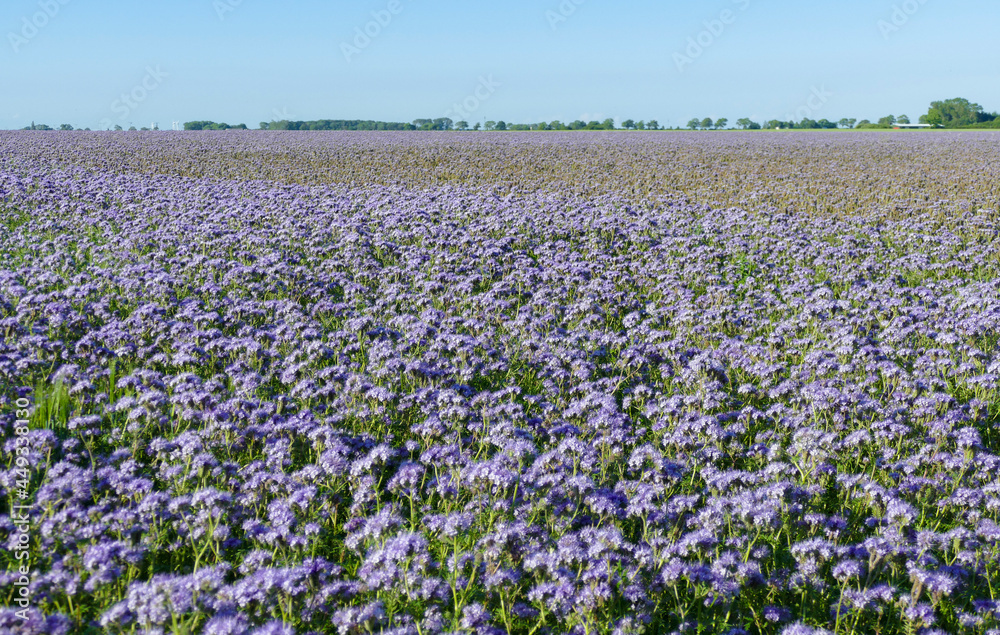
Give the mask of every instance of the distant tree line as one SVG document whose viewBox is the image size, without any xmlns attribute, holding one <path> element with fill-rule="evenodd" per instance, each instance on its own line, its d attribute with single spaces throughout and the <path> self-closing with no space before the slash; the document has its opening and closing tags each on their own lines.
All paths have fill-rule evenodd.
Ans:
<svg viewBox="0 0 1000 635">
<path fill-rule="evenodd" d="M 526 124 L 509 123 L 502 121 L 486 121 L 482 128 L 487 131 L 576 131 L 581 130 L 598 131 L 623 129 L 628 130 L 660 130 L 661 128 L 656 120 L 635 122 L 632 118 L 622 122 L 621 128 L 616 127 L 614 120 L 610 118 L 601 121 L 593 121 L 585 122 L 581 120 L 576 120 L 569 123 L 564 123 L 558 120 L 547 122 L 532 123 Z M 469 129 L 467 122 L 460 121 L 455 124 L 454 130 L 481 130 L 479 122 Z"/>
<path fill-rule="evenodd" d="M 386 122 L 366 120 L 273 121 L 260 123 L 261 130 L 342 130 L 365 131 L 393 130 L 450 131 L 503 131 L 650 130 L 664 130 L 656 120 L 638 121 L 627 119 L 618 128 L 613 119 L 586 122 L 579 120 L 568 123 L 557 121 L 534 123 L 509 123 L 502 120 L 471 124 L 466 121 L 454 121 L 449 118 L 426 119 L 422 118 L 409 123 Z M 1000 128 L 1000 114 L 985 112 L 982 107 L 963 98 L 932 102 L 927 114 L 920 117 L 918 122 L 946 128 Z M 911 124 L 910 118 L 905 115 L 888 115 L 873 122 L 867 119 L 843 118 L 835 122 L 824 118 L 817 120 L 806 118 L 799 121 L 785 121 L 774 119 L 761 123 L 743 117 L 735 122 L 737 128 L 745 130 L 774 129 L 818 130 L 823 129 L 888 129 L 899 124 Z M 693 130 L 717 130 L 729 128 L 729 119 L 692 118 L 686 128 Z M 246 129 L 246 125 L 231 126 L 206 121 L 185 123 L 185 130 L 209 130 Z"/>
<path fill-rule="evenodd" d="M 54 130 L 65 131 L 71 131 L 75 130 L 86 131 L 91 131 L 91 128 L 76 129 L 71 124 L 62 124 L 56 129 L 53 128 L 45 124 L 37 124 L 32 121 L 32 125 L 21 128 L 21 130 L 50 131 Z M 144 131 L 148 131 L 153 130 L 158 131 L 159 127 L 154 125 L 152 128 L 144 127 L 137 129 L 134 125 L 127 129 L 133 131 L 141 130 Z M 124 129 L 120 124 L 113 127 L 115 131 L 123 131 Z"/>
<path fill-rule="evenodd" d="M 246 130 L 249 128 L 244 124 L 238 124 L 234 126 L 224 123 L 218 123 L 210 121 L 194 121 L 184 123 L 184 130 L 190 131 L 209 130 Z"/>
<path fill-rule="evenodd" d="M 755 122 L 748 118 L 741 118 L 736 121 L 736 128 L 744 130 L 776 129 L 827 129 L 854 128 L 858 120 L 845 118 L 835 122 L 826 119 L 814 120 L 807 118 L 797 122 L 795 121 L 769 120 L 763 123 Z M 730 129 L 728 118 L 721 118 L 714 121 L 710 118 L 699 119 L 695 118 L 688 121 L 687 128 L 693 130 L 711 130 Z M 865 120 L 860 123 L 871 123 Z"/>
<path fill-rule="evenodd" d="M 581 130 L 618 130 L 613 119 L 586 122 L 579 120 L 566 124 L 560 121 L 533 123 L 510 123 L 503 121 L 487 121 L 470 125 L 468 121 L 455 121 L 450 118 L 419 118 L 410 123 L 386 122 L 366 120 L 273 121 L 260 123 L 261 130 L 355 130 L 359 131 L 374 130 L 445 131 L 478 131 Z M 629 119 L 622 123 L 622 129 L 631 130 L 658 130 L 662 129 L 656 119 L 648 122 Z"/>
<path fill-rule="evenodd" d="M 407 123 L 360 120 L 272 121 L 260 123 L 260 130 L 345 131 L 528 131 L 625 130 L 667 130 L 655 120 L 641 121 L 626 119 L 617 128 L 614 119 L 586 122 L 579 120 L 568 123 L 558 121 L 531 123 L 509 123 L 502 120 L 471 124 L 466 121 L 454 121 L 450 118 L 422 119 Z M 982 106 L 963 98 L 956 98 L 931 102 L 928 113 L 919 117 L 919 123 L 942 128 L 1000 128 L 1000 113 L 986 113 Z M 735 121 L 736 128 L 744 130 L 777 129 L 884 129 L 912 123 L 907 115 L 888 115 L 873 122 L 867 119 L 843 118 L 835 122 L 827 119 L 792 121 L 770 120 L 760 123 L 745 117 Z M 730 129 L 728 118 L 692 118 L 685 127 L 691 130 L 713 130 Z M 231 125 L 209 121 L 193 121 L 184 124 L 184 130 L 248 130 L 245 124 Z M 53 130 L 49 125 L 33 123 L 22 130 Z M 61 124 L 58 130 L 74 130 L 73 125 Z M 115 125 L 115 130 L 120 131 L 123 127 Z"/>
<path fill-rule="evenodd" d="M 927 114 L 919 117 L 919 123 L 944 128 L 1000 128 L 1000 113 L 986 113 L 982 107 L 963 98 L 955 98 L 942 101 L 932 102 Z M 875 122 L 865 119 L 843 118 L 836 122 L 825 119 L 815 120 L 807 118 L 797 122 L 793 121 L 770 120 L 760 124 L 748 118 L 741 118 L 736 121 L 736 126 L 743 130 L 775 129 L 889 129 L 895 126 L 911 124 L 911 120 L 906 114 L 898 116 L 890 115 L 882 117 Z M 714 121 L 710 118 L 693 118 L 687 123 L 687 128 L 693 130 L 713 130 L 726 129 L 729 123 L 728 119 L 722 118 Z"/>
<path fill-rule="evenodd" d="M 307 121 L 294 121 L 282 120 L 282 121 L 260 122 L 260 130 L 294 130 L 327 131 L 341 130 L 354 131 L 414 130 L 418 129 L 412 124 L 364 120 L 329 120 Z"/>
<path fill-rule="evenodd" d="M 26 126 L 20 130 L 33 130 L 50 131 L 55 129 L 47 125 L 43 124 L 37 124 L 33 121 L 30 126 Z M 73 126 L 69 124 L 61 124 L 57 130 L 64 131 L 70 131 L 75 130 Z M 86 130 L 90 130 L 88 127 Z"/>
<path fill-rule="evenodd" d="M 581 120 L 576 120 L 569 123 L 564 123 L 558 120 L 528 124 L 507 124 L 502 121 L 495 122 L 487 121 L 485 125 L 485 130 L 512 130 L 569 131 L 588 130 L 592 131 L 611 130 L 659 130 L 663 129 L 656 120 L 644 121 L 636 121 L 632 119 L 627 119 L 623 121 L 620 128 L 616 126 L 613 119 L 609 118 L 602 121 L 593 121 L 585 122 Z M 463 129 L 460 125 L 456 129 Z"/>
</svg>

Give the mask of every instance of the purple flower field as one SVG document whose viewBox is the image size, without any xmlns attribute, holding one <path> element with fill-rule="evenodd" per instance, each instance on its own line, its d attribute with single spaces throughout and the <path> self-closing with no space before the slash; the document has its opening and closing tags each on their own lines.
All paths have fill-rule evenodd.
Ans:
<svg viewBox="0 0 1000 635">
<path fill-rule="evenodd" d="M 0 562 L 0 633 L 398 634 L 717 633 L 1000 633 L 1000 164 L 1000 135 L 993 133 L 524 134 L 256 133 L 0 133 Z"/>
</svg>

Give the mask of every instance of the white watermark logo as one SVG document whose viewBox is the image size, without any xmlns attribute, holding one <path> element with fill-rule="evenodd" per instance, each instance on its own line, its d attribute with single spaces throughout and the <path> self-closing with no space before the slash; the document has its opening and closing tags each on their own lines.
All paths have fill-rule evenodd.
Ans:
<svg viewBox="0 0 1000 635">
<path fill-rule="evenodd" d="M 834 97 L 834 93 L 827 90 L 822 84 L 820 87 L 812 86 L 810 95 L 796 111 L 794 116 L 790 114 L 786 114 L 786 120 L 790 121 L 810 119 L 819 111 Z"/>
<path fill-rule="evenodd" d="M 731 9 L 724 9 L 715 19 L 703 21 L 704 29 L 694 36 L 688 38 L 686 48 L 681 51 L 674 53 L 673 58 L 678 71 L 683 72 L 686 67 L 692 64 L 723 36 L 728 27 L 736 23 L 739 14 Z M 741 11 L 746 11 L 751 6 L 751 0 L 732 0 L 733 4 L 738 6 Z"/>
<path fill-rule="evenodd" d="M 559 25 L 568 21 L 570 17 L 574 15 L 578 9 L 587 0 L 563 0 L 555 10 L 549 9 L 546 13 L 546 18 L 552 30 L 555 31 Z"/>
<path fill-rule="evenodd" d="M 888 41 L 893 34 L 899 32 L 904 26 L 908 24 L 911 18 L 918 13 L 922 6 L 928 2 L 928 0 L 907 0 L 901 4 L 897 4 L 893 5 L 893 11 L 888 20 L 879 20 L 878 27 L 884 39 Z"/>
<path fill-rule="evenodd" d="M 479 83 L 472 93 L 471 93 L 460 102 L 454 104 L 451 109 L 444 113 L 446 117 L 456 116 L 463 119 L 467 119 L 469 115 L 478 110 L 482 103 L 490 99 L 490 98 L 502 84 L 496 81 L 492 74 L 488 76 L 480 76 Z"/>
<path fill-rule="evenodd" d="M 146 74 L 140 82 L 129 91 L 122 94 L 110 104 L 111 111 L 120 116 L 118 120 L 123 121 L 148 98 L 151 93 L 158 89 L 169 75 L 158 66 L 154 67 L 146 66 Z M 100 127 L 105 129 L 113 126 L 113 120 L 105 118 L 101 121 Z"/>
<path fill-rule="evenodd" d="M 15 54 L 19 53 L 22 47 L 26 45 L 40 33 L 60 11 L 62 6 L 68 5 L 71 0 L 41 0 L 38 4 L 39 10 L 29 17 L 22 18 L 22 26 L 18 32 L 12 31 L 8 32 L 8 39 Z"/>
<path fill-rule="evenodd" d="M 341 44 L 341 50 L 347 62 L 350 62 L 364 50 L 390 25 L 394 18 L 403 11 L 403 6 L 400 0 L 390 0 L 385 8 L 371 13 L 372 19 L 362 26 L 356 27 L 354 38 L 349 42 L 344 40 Z"/>
<path fill-rule="evenodd" d="M 234 12 L 243 2 L 243 0 L 214 0 L 213 7 L 220 21 L 224 21 L 227 14 Z"/>
<path fill-rule="evenodd" d="M 22 397 L 15 400 L 15 431 L 14 486 L 10 494 L 10 516 L 13 527 L 10 543 L 17 566 L 13 583 L 13 602 L 21 609 L 16 611 L 17 617 L 26 622 L 29 618 L 28 612 L 31 606 L 30 581 L 31 570 L 28 562 L 31 558 L 30 543 L 31 522 L 28 505 L 31 476 L 31 468 L 28 456 L 30 452 L 29 427 L 29 414 L 30 400 Z"/>
</svg>

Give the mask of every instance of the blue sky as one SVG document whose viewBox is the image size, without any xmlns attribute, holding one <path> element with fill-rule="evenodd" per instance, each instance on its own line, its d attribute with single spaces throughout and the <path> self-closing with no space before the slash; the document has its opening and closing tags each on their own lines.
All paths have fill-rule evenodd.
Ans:
<svg viewBox="0 0 1000 635">
<path fill-rule="evenodd" d="M 584 119 L 657 119 L 661 124 L 682 125 L 691 117 L 812 118 L 876 118 L 889 114 L 919 116 L 932 100 L 961 96 L 1000 111 L 1000 11 L 987 0 L 820 0 L 806 3 L 780 0 L 641 1 L 575 0 L 509 0 L 503 3 L 415 0 L 363 0 L 359 1 L 275 0 L 3 0 L 0 8 L 0 128 L 21 128 L 32 121 L 88 127 L 161 125 L 201 119 L 256 125 L 274 119 L 362 118 L 395 121 L 448 116 L 473 122 L 489 119 L 523 122 Z M 367 28 L 372 38 L 357 38 Z"/>
</svg>

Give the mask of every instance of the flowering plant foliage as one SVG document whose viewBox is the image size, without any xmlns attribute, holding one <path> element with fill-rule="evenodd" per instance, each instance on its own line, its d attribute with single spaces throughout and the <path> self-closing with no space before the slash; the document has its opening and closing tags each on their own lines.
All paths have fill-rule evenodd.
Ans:
<svg viewBox="0 0 1000 635">
<path fill-rule="evenodd" d="M 1000 231 L 995 134 L 928 135 L 901 142 L 863 136 L 727 137 L 709 164 L 700 137 L 503 137 L 465 149 L 443 137 L 266 134 L 227 137 L 64 134 L 44 144 L 28 133 L 0 133 L 0 537 L 8 547 L 19 534 L 14 508 L 27 464 L 32 609 L 20 614 L 14 600 L 21 562 L 0 550 L 0 628 L 27 633 L 539 633 L 985 633 L 1000 630 L 998 561 L 1000 540 L 1000 348 Z M 632 176 L 616 190 L 608 175 L 581 176 L 596 160 Z M 25 445 L 16 438 L 18 400 L 30 401 Z M 878 184 L 882 170 L 908 175 L 910 189 Z M 674 176 L 649 171 L 667 155 L 680 157 Z M 204 153 L 203 174 L 190 175 L 190 152 Z M 872 161 L 870 176 L 849 166 L 854 157 Z M 796 180 L 796 172 L 820 174 L 828 180 Z"/>
</svg>

